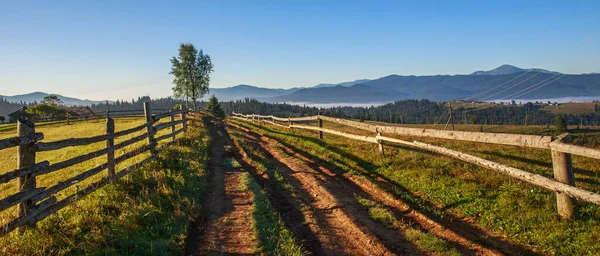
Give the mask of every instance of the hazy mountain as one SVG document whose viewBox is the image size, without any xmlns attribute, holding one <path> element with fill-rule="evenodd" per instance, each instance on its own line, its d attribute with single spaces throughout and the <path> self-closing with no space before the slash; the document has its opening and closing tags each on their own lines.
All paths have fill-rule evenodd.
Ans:
<svg viewBox="0 0 600 256">
<path fill-rule="evenodd" d="M 357 84 L 353 86 L 347 87 L 340 85 L 333 87 L 309 88 L 301 89 L 290 94 L 278 97 L 274 99 L 267 99 L 271 101 L 308 102 L 313 103 L 383 103 L 393 101 L 398 98 L 405 98 L 407 95 L 401 92 L 387 93 L 363 84 Z"/>
<path fill-rule="evenodd" d="M 312 87 L 313 88 L 334 87 L 339 86 L 347 87 L 350 87 L 357 84 L 360 84 L 371 81 L 372 80 L 366 79 L 361 79 L 359 80 L 352 81 L 346 82 L 344 82 L 336 84 L 322 83 Z"/>
<path fill-rule="evenodd" d="M 28 102 L 26 103 L 35 102 L 39 102 L 46 96 L 51 95 L 43 92 L 32 92 L 34 93 L 22 94 L 23 95 L 6 96 L 0 95 L 3 98 L 10 102 Z M 85 99 L 85 100 L 70 97 L 62 96 L 64 95 L 55 94 L 65 105 L 69 106 L 90 105 L 96 103 L 103 102 L 105 101 L 94 101 Z"/>
<path fill-rule="evenodd" d="M 266 98 L 283 95 L 289 94 L 299 89 L 300 88 L 282 89 L 263 88 L 250 85 L 242 85 L 244 84 L 225 88 L 211 88 L 207 94 L 203 98 L 205 101 L 213 95 L 214 95 L 221 101 L 227 101 L 241 99 L 248 97 L 249 98 L 261 99 Z"/>
<path fill-rule="evenodd" d="M 551 73 L 532 71 L 526 74 L 522 72 L 500 75 L 467 75 L 407 76 L 391 75 L 370 81 L 360 85 L 363 90 L 357 90 L 352 87 L 336 86 L 335 90 L 325 91 L 320 88 L 307 88 L 291 94 L 272 98 L 266 101 L 279 101 L 327 103 L 349 103 L 382 102 L 407 99 L 427 99 L 435 101 L 458 100 L 464 99 L 477 100 L 547 99 L 569 97 L 583 97 L 596 96 L 600 98 L 600 75 L 560 75 Z"/>
<path fill-rule="evenodd" d="M 543 69 L 531 68 L 533 69 L 524 69 L 510 65 L 504 64 L 506 65 L 501 65 L 500 67 L 487 71 L 477 71 L 471 74 L 472 75 L 504 75 L 517 73 L 530 71 L 534 72 L 547 73 L 556 74 L 560 74 L 560 73 Z"/>
</svg>

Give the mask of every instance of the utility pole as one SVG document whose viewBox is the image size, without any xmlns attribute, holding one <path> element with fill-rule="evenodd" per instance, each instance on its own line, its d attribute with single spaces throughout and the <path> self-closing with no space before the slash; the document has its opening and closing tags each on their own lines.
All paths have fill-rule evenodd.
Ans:
<svg viewBox="0 0 600 256">
<path fill-rule="evenodd" d="M 392 123 L 392 111 L 390 111 L 389 119 L 389 123 Z"/>
<path fill-rule="evenodd" d="M 525 110 L 525 126 L 527 126 L 527 118 L 528 120 L 527 110 Z"/>
<path fill-rule="evenodd" d="M 453 114 L 452 110 L 451 101 L 448 101 L 449 113 L 450 115 L 447 123 L 445 127 L 444 126 L 444 130 L 446 130 L 448 126 L 449 123 L 452 123 L 452 128 L 453 132 L 455 129 L 454 125 Z"/>
</svg>

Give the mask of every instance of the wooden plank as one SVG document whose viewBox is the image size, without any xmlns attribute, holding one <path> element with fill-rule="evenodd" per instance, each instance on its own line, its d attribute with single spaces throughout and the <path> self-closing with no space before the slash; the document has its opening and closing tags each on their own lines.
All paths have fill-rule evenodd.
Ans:
<svg viewBox="0 0 600 256">
<path fill-rule="evenodd" d="M 486 168 L 502 172 L 510 176 L 540 187 L 556 192 L 563 193 L 568 196 L 600 205 L 600 195 L 589 191 L 556 181 L 552 179 L 536 174 L 531 173 L 512 167 L 507 166 L 464 153 L 428 144 L 417 142 L 416 141 L 412 143 L 414 146 L 432 151 L 449 156 Z"/>
<path fill-rule="evenodd" d="M 43 139 L 44 135 L 41 133 L 35 133 L 35 136 L 18 136 L 4 139 L 0 140 L 0 150 L 21 145 L 32 143 Z"/>
<path fill-rule="evenodd" d="M 87 178 L 96 174 L 107 168 L 111 163 L 105 163 L 100 165 L 83 172 L 71 178 L 61 182 L 47 189 L 46 192 L 50 195 L 52 195 L 75 184 L 79 183 Z M 117 164 L 148 150 L 155 145 L 145 145 L 132 151 L 126 153 L 114 159 L 114 164 Z M 35 197 L 33 200 L 41 200 L 42 198 Z"/>
<path fill-rule="evenodd" d="M 549 149 L 553 137 L 547 136 L 528 135 L 497 133 L 474 132 L 454 131 L 448 131 L 431 129 L 413 128 L 394 126 L 379 126 L 337 118 L 326 117 L 322 117 L 324 120 L 374 132 L 378 131 L 382 133 L 395 134 L 406 136 L 411 136 L 426 137 L 453 140 L 469 141 L 474 142 L 496 144 L 517 146 L 538 148 Z"/>
<path fill-rule="evenodd" d="M 11 180 L 28 174 L 35 173 L 48 167 L 49 166 L 49 162 L 48 161 L 44 161 L 34 165 L 19 169 L 0 175 L 0 184 L 5 183 Z"/>
<path fill-rule="evenodd" d="M 2 211 L 6 209 L 22 202 L 26 200 L 30 199 L 34 196 L 40 193 L 44 190 L 44 186 L 40 188 L 36 188 L 25 191 L 19 192 L 15 194 L 9 196 L 1 200 L 0 201 L 0 211 Z"/>
<path fill-rule="evenodd" d="M 46 143 L 40 142 L 36 144 L 35 149 L 37 152 L 53 150 L 60 149 L 65 147 L 85 145 L 98 142 L 107 140 L 108 139 L 126 135 L 146 128 L 154 123 L 154 121 L 132 128 L 111 134 L 106 134 L 85 138 L 73 138 L 52 142 Z"/>
<path fill-rule="evenodd" d="M 183 132 L 183 129 L 180 129 L 178 130 L 174 133 L 170 133 L 165 135 L 159 136 L 161 137 L 156 137 L 155 140 L 157 143 L 161 141 L 162 140 L 172 137 L 174 138 L 177 135 L 182 132 Z"/>
<path fill-rule="evenodd" d="M 157 121 L 157 120 L 162 119 L 162 118 L 171 116 L 183 113 L 183 112 L 187 112 L 187 110 L 176 110 L 178 111 L 173 111 L 161 113 L 159 114 L 153 115 L 153 119 Z"/>
<path fill-rule="evenodd" d="M 182 124 L 184 120 L 179 120 L 177 121 L 172 122 L 157 124 L 159 125 L 154 126 L 155 132 L 157 132 L 164 129 L 174 126 L 179 125 L 177 124 Z"/>
<path fill-rule="evenodd" d="M 26 220 L 29 224 L 33 224 L 43 219 L 52 214 L 65 207 L 71 203 L 88 195 L 92 193 L 101 188 L 109 183 L 108 177 L 104 177 L 99 181 L 91 184 L 85 188 L 81 190 L 76 193 L 69 196 L 45 209 L 34 216 L 33 216 Z M 151 156 L 147 158 L 120 171 L 116 175 L 116 180 L 121 178 L 132 171 L 146 164 L 155 158 Z"/>
<path fill-rule="evenodd" d="M 378 143 L 375 137 L 373 137 L 358 135 L 347 133 L 329 129 L 310 126 L 300 125 L 292 125 L 291 128 L 307 129 L 308 130 L 321 131 L 327 133 L 336 135 L 344 137 L 362 141 L 374 143 Z"/>
<path fill-rule="evenodd" d="M 111 148 L 106 148 L 99 150 L 82 155 L 74 157 L 73 158 L 56 163 L 44 168 L 41 168 L 34 172 L 38 175 L 41 175 L 49 173 L 68 167 L 75 165 L 94 158 L 98 157 L 107 153 Z M 113 151 L 120 149 L 132 144 L 140 141 L 147 138 L 147 134 L 144 134 L 131 138 L 118 144 L 112 148 Z"/>
<path fill-rule="evenodd" d="M 598 159 L 600 159 L 600 150 L 596 149 L 579 146 L 565 143 L 564 143 L 560 141 L 556 140 L 550 143 L 550 148 L 555 151 L 588 157 Z"/>
<path fill-rule="evenodd" d="M 27 223 L 32 218 L 49 207 L 56 202 L 56 198 L 53 196 L 46 200 L 30 208 L 27 214 L 22 215 L 12 220 L 4 225 L 0 226 L 0 237 L 5 235 L 17 228 Z"/>
</svg>

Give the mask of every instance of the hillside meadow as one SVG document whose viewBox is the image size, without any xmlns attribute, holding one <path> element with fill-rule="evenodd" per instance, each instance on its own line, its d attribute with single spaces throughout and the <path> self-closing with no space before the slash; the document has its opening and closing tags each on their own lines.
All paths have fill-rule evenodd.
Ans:
<svg viewBox="0 0 600 256">
<path fill-rule="evenodd" d="M 181 134 L 177 136 L 179 142 L 160 153 L 158 159 L 124 177 L 114 184 L 110 184 L 38 223 L 36 229 L 29 229 L 23 234 L 14 232 L 0 239 L 1 252 L 12 254 L 38 254 L 42 253 L 61 254 L 67 252 L 89 253 L 94 252 L 101 254 L 132 251 L 141 252 L 151 252 L 154 245 L 155 251 L 174 252 L 182 250 L 189 216 L 194 215 L 190 211 L 197 207 L 198 191 L 203 188 L 204 164 L 206 157 L 206 138 L 204 129 L 200 126 L 190 130 L 186 135 Z M 36 127 L 36 132 L 45 133 L 43 141 L 48 142 L 71 138 L 81 138 L 104 134 L 106 127 L 106 120 L 102 119 L 77 122 L 68 126 L 63 123 L 47 124 Z M 105 162 L 107 157 L 103 155 L 77 165 L 37 177 L 37 187 L 49 187 Z M 52 164 L 104 148 L 105 141 L 92 144 L 36 153 L 36 162 L 47 160 Z M 16 148 L 0 150 L 0 174 L 14 170 L 16 166 Z M 55 194 L 59 200 L 106 176 L 106 170 Z M 115 132 L 139 126 L 145 122 L 143 118 L 115 118 Z M 0 185 L 0 199 L 16 193 L 16 180 L 12 180 Z M 150 156 L 147 151 L 117 165 L 116 172 Z M 5 224 L 17 215 L 15 206 L 0 212 L 0 225 Z M 115 158 L 148 142 L 144 140 L 115 151 Z M 117 241 L 110 240 L 113 235 L 123 239 L 126 235 L 130 241 L 121 241 L 119 246 L 112 248 L 108 245 Z M 0 139 L 16 136 L 16 131 L 8 128 L 0 133 Z M 116 138 L 115 144 L 144 133 L 143 131 Z M 154 136 L 159 136 L 170 133 L 171 129 L 163 129 Z M 167 117 L 157 123 L 170 122 Z M 124 230 L 112 230 L 119 225 Z M 171 140 L 166 138 L 159 146 Z M 144 220 L 143 216 L 150 217 L 152 220 Z M 148 246 L 138 246 L 149 242 Z M 138 221 L 151 221 L 145 224 Z M 144 235 L 144 230 L 150 233 Z"/>
</svg>

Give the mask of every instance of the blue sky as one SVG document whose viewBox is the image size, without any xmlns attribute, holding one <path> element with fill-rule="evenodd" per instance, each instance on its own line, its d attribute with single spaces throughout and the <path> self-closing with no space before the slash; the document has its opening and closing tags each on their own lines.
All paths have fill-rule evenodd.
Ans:
<svg viewBox="0 0 600 256">
<path fill-rule="evenodd" d="M 600 72 L 600 1 L 322 1 L 162 1 L 158 2 L 92 1 L 2 1 L 0 11 L 0 95 L 10 95 L 41 91 L 97 100 L 106 99 L 128 99 L 142 95 L 159 97 L 171 95 L 170 57 L 176 55 L 179 42 L 191 42 L 211 55 L 215 67 L 211 87 L 225 87 L 240 84 L 285 88 L 381 77 L 391 74 L 408 75 L 465 74 L 482 69 L 491 69 L 505 63 L 527 68 L 536 67 L 568 73 Z"/>
</svg>

